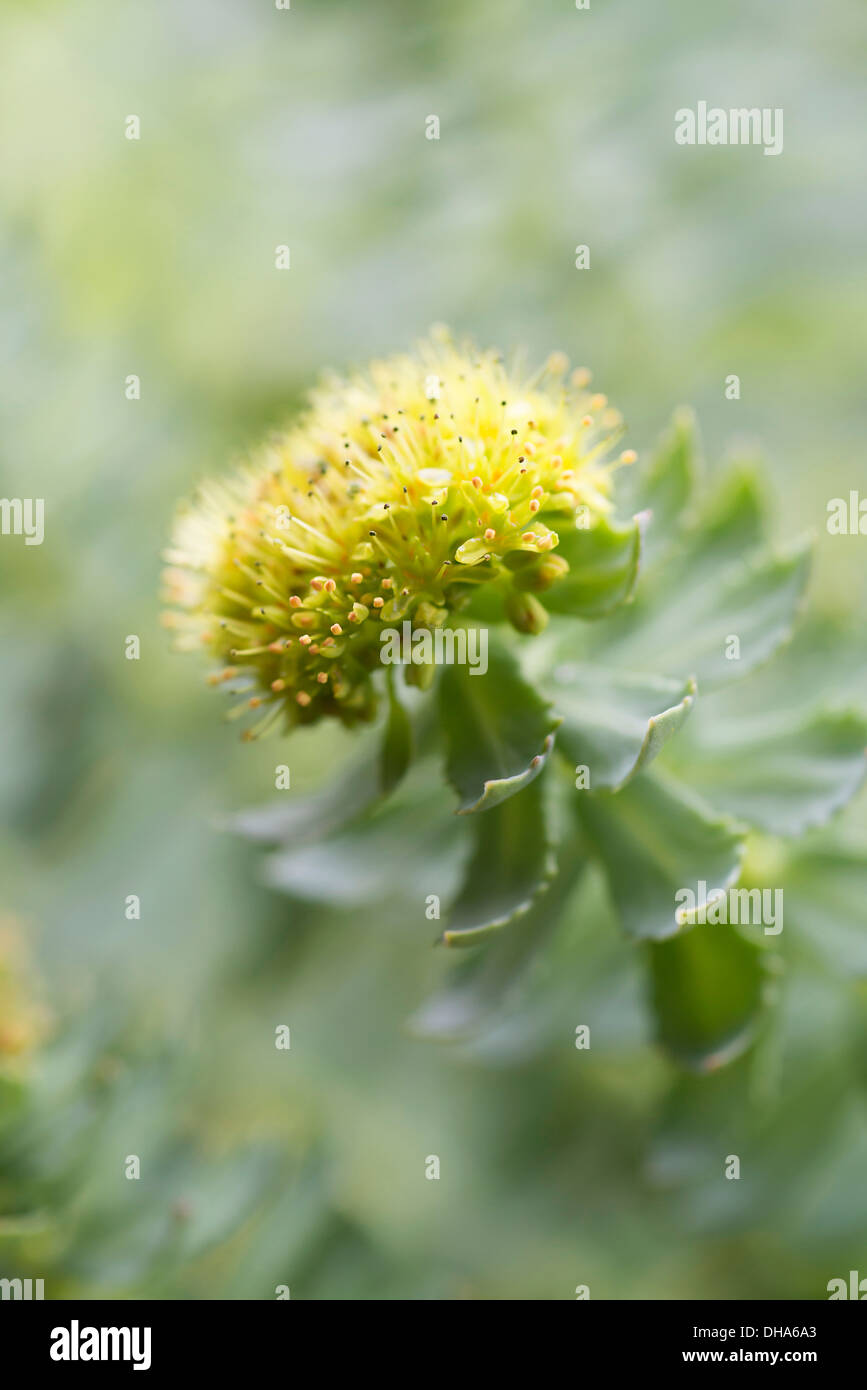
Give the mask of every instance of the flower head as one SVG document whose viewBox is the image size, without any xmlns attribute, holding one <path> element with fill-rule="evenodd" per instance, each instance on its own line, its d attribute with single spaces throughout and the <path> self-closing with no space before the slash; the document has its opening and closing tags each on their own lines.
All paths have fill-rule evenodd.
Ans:
<svg viewBox="0 0 867 1390">
<path fill-rule="evenodd" d="M 529 589 L 542 590 L 569 568 L 555 552 L 562 529 L 575 527 L 578 510 L 608 511 L 612 463 L 605 456 L 621 424 L 603 396 L 588 394 L 589 372 L 568 373 L 561 353 L 532 376 L 506 366 L 498 354 L 455 345 L 441 332 L 410 354 L 375 362 L 362 374 L 327 378 L 311 395 L 309 408 L 294 428 L 264 444 L 235 478 L 205 486 L 178 519 L 166 574 L 168 599 L 175 607 L 166 617 L 186 647 L 204 643 L 219 666 L 210 679 L 248 697 L 235 710 L 262 710 L 251 736 L 284 716 L 289 726 L 332 714 L 348 725 L 372 717 L 377 702 L 371 674 L 378 668 L 381 625 L 409 620 L 416 626 L 435 627 L 463 607 L 479 585 L 496 585 L 504 600 L 504 612 L 522 631 L 533 630 Z M 521 570 L 521 597 L 511 585 Z"/>
</svg>

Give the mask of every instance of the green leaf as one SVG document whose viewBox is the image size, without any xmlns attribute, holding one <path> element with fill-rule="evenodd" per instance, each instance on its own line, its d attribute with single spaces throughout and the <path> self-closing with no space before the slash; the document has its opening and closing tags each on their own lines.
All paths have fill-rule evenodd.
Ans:
<svg viewBox="0 0 867 1390">
<path fill-rule="evenodd" d="M 541 781 L 534 781 L 517 795 L 493 805 L 486 813 L 473 820 L 474 847 L 466 872 L 463 885 L 453 906 L 443 940 L 449 946 L 475 945 L 516 917 L 527 912 L 536 897 L 547 885 L 554 872 L 555 864 L 547 833 Z"/>
<path fill-rule="evenodd" d="M 793 836 L 823 824 L 854 796 L 867 774 L 867 718 L 856 713 L 823 711 L 783 716 L 777 708 L 763 714 L 738 718 L 735 708 L 716 718 L 713 699 L 697 713 L 697 724 L 674 752 L 682 775 L 717 807 L 774 834 Z"/>
<path fill-rule="evenodd" d="M 658 595 L 676 595 L 686 583 L 701 581 L 709 574 L 717 575 L 736 561 L 745 561 L 758 554 L 767 541 L 767 509 L 760 474 L 757 466 L 743 460 L 729 465 L 678 526 L 672 522 L 664 563 L 655 566 L 643 588 L 655 601 Z"/>
<path fill-rule="evenodd" d="M 648 465 L 636 471 L 633 494 L 637 505 L 649 512 L 645 544 L 644 562 L 649 564 L 674 543 L 679 521 L 691 499 L 696 480 L 697 433 L 693 412 L 686 406 L 676 412 L 668 429 L 652 455 Z"/>
<path fill-rule="evenodd" d="M 757 1059 L 754 1047 L 721 1068 L 674 1072 L 669 1090 L 660 1097 L 647 1152 L 646 1173 L 655 1188 L 683 1191 L 701 1182 L 704 1196 L 719 1187 L 720 1155 L 733 1151 L 743 1158 L 754 1127 Z M 727 1187 L 737 1190 L 742 1184 L 732 1181 Z"/>
<path fill-rule="evenodd" d="M 188 1214 L 183 1222 L 180 1258 L 194 1258 L 228 1238 L 274 1187 L 278 1161 L 277 1152 L 263 1145 L 258 1147 L 249 1146 L 243 1151 L 197 1161 L 190 1187 L 179 1186 L 178 1196 L 188 1201 Z"/>
<path fill-rule="evenodd" d="M 5 1129 L 15 1123 L 26 1106 L 27 1100 L 27 1090 L 21 1078 L 0 1072 L 0 1137 Z"/>
<path fill-rule="evenodd" d="M 298 843 L 316 839 L 332 832 L 378 800 L 382 791 L 382 754 L 378 752 L 355 762 L 347 771 L 313 793 L 294 797 L 287 791 L 282 801 L 249 808 L 220 819 L 219 826 L 246 839 L 263 844 Z"/>
<path fill-rule="evenodd" d="M 702 690 L 738 679 L 765 660 L 791 636 L 809 571 L 809 546 L 800 542 L 778 557 L 765 553 L 744 562 L 708 566 L 700 578 L 700 568 L 685 576 L 677 592 L 656 596 L 654 604 L 629 613 L 629 624 L 608 633 L 610 641 L 604 644 L 605 658 L 620 667 L 696 677 Z"/>
<path fill-rule="evenodd" d="M 713 803 L 774 834 L 792 835 L 823 824 L 856 794 L 867 770 L 867 717 L 849 708 L 863 698 L 863 673 L 867 650 L 864 634 L 849 624 L 834 624 L 825 620 L 803 627 L 778 658 L 737 685 L 702 698 L 686 730 L 666 755 L 666 763 Z"/>
<path fill-rule="evenodd" d="M 198 1257 L 229 1239 L 258 1206 L 275 1182 L 276 1153 L 261 1147 L 219 1157 L 201 1157 L 190 1148 L 168 1145 L 153 1158 L 143 1198 L 131 1215 L 128 1204 L 104 1191 L 103 1204 L 91 1211 L 78 1230 L 78 1245 L 69 1263 L 78 1275 L 134 1287 L 149 1279 L 165 1276 L 175 1265 Z"/>
<path fill-rule="evenodd" d="M 550 612 L 585 619 L 601 618 L 632 598 L 635 589 L 641 556 L 644 516 L 636 516 L 629 522 L 617 523 L 600 516 L 589 529 L 574 528 L 560 531 L 560 541 L 555 553 L 569 562 L 570 572 L 538 596 Z"/>
<path fill-rule="evenodd" d="M 558 926 L 564 907 L 585 867 L 578 844 L 564 847 L 561 867 L 549 887 L 536 898 L 525 915 L 505 925 L 482 951 L 472 953 L 458 964 L 447 983 L 420 1008 L 412 1021 L 413 1031 L 420 1035 L 443 1039 L 467 1035 L 500 1006 L 525 973 L 530 963 Z"/>
<path fill-rule="evenodd" d="M 685 930 L 667 941 L 650 943 L 651 997 L 659 1042 L 684 1064 L 698 1071 L 714 1071 L 743 1052 L 750 1044 L 767 995 L 769 979 L 767 953 L 740 934 L 735 927 L 725 924 L 702 924 Z"/>
<path fill-rule="evenodd" d="M 457 878 L 460 849 L 460 822 L 450 815 L 448 790 L 432 778 L 430 763 L 418 762 L 394 797 L 336 832 L 318 837 L 314 842 L 298 841 L 265 857 L 263 869 L 266 884 L 301 901 L 351 909 L 366 903 L 410 897 L 419 892 L 418 886 L 435 873 L 437 893 L 446 895 Z"/>
<path fill-rule="evenodd" d="M 547 688 L 557 711 L 564 717 L 558 736 L 559 746 L 576 765 L 588 767 L 590 790 L 619 789 L 639 770 L 648 764 L 681 726 L 695 703 L 695 682 L 613 671 L 587 664 L 571 663 L 556 667 Z"/>
<path fill-rule="evenodd" d="M 237 1252 L 227 1271 L 228 1282 L 222 1296 L 228 1300 L 243 1299 L 253 1296 L 272 1297 L 276 1285 L 294 1279 L 296 1274 L 322 1246 L 334 1243 L 332 1201 L 333 1171 L 325 1149 L 315 1146 L 307 1153 L 299 1170 L 284 1175 L 275 1200 L 267 1205 L 255 1218 L 253 1239 L 245 1243 Z"/>
<path fill-rule="evenodd" d="M 696 521 L 677 535 L 663 566 L 657 565 L 640 586 L 635 602 L 612 616 L 602 629 L 590 630 L 584 640 L 584 659 L 597 657 L 605 665 L 684 677 L 695 676 L 702 691 L 738 679 L 765 660 L 791 636 L 809 570 L 809 545 L 801 540 L 777 556 L 762 548 L 764 506 L 755 471 L 742 465 L 729 470 L 703 504 Z"/>
<path fill-rule="evenodd" d="M 398 785 L 406 773 L 412 757 L 412 725 L 408 714 L 397 695 L 392 667 L 387 667 L 388 715 L 381 753 L 380 774 L 382 791 L 386 796 Z"/>
<path fill-rule="evenodd" d="M 729 1239 L 737 1230 L 782 1229 L 792 1233 L 801 1245 L 827 1250 L 829 1238 L 863 1242 L 864 1216 L 859 1176 L 864 1170 L 867 1135 L 857 1094 L 852 1094 L 851 1019 L 848 1002 L 836 987 L 814 976 L 797 978 L 790 973 L 768 1013 L 755 1046 L 732 1064 L 712 1075 L 682 1075 L 665 1101 L 649 1164 L 651 1179 L 670 1188 L 676 1204 L 672 1214 L 678 1225 L 702 1233 L 717 1232 Z M 741 1162 L 740 1181 L 720 1180 L 726 1155 L 737 1154 Z M 825 1291 L 825 1275 L 811 1290 L 808 1283 L 805 1298 Z"/>
<path fill-rule="evenodd" d="M 766 540 L 767 522 L 767 509 L 761 476 L 756 465 L 743 460 L 730 465 L 717 481 L 715 486 L 704 499 L 699 513 L 686 535 L 676 577 L 677 584 L 694 571 L 719 567 L 757 552 Z"/>
<path fill-rule="evenodd" d="M 633 780 L 620 793 L 576 791 L 576 810 L 591 847 L 603 866 L 613 900 L 627 934 L 637 938 L 664 939 L 678 932 L 675 895 L 684 888 L 693 891 L 698 907 L 716 890 L 726 887 L 736 879 L 745 843 L 742 830 L 728 818 L 719 818 L 690 792 L 672 780 L 651 772 Z"/>
<path fill-rule="evenodd" d="M 863 980 L 867 979 L 867 911 L 867 843 L 836 843 L 826 838 L 814 843 L 808 842 L 791 856 L 786 872 L 784 888 L 788 926 L 793 933 L 807 940 L 818 959 L 838 975 Z"/>
<path fill-rule="evenodd" d="M 218 818 L 218 827 L 252 841 L 264 844 L 285 844 L 295 846 L 329 835 L 367 810 L 372 810 L 396 788 L 410 766 L 413 746 L 423 747 L 433 721 L 428 699 L 415 691 L 404 689 L 401 700 L 386 681 L 389 697 L 387 718 L 381 744 L 374 735 L 368 738 L 365 751 L 351 762 L 346 770 L 313 792 L 299 795 L 292 790 L 283 792 L 278 800 Z"/>
<path fill-rule="evenodd" d="M 514 660 L 503 648 L 491 646 L 487 673 L 474 675 L 468 666 L 446 666 L 440 685 L 440 712 L 446 740 L 446 773 L 460 797 L 459 814 L 491 809 L 524 788 L 539 775 L 551 751 L 559 719 L 552 715 L 549 703 L 524 681 Z"/>
</svg>

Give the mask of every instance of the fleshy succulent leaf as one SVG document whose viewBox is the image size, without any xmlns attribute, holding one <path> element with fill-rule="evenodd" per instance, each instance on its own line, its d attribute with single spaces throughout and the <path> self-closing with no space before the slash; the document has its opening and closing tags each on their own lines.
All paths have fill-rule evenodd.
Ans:
<svg viewBox="0 0 867 1390">
<path fill-rule="evenodd" d="M 848 1235 L 861 1214 L 851 1195 L 861 1190 L 857 1174 L 863 1174 L 867 1145 L 859 1098 L 853 1089 L 851 1055 L 852 1023 L 850 1003 L 832 984 L 814 977 L 788 980 L 754 1048 L 714 1075 L 681 1075 L 676 1081 L 665 1103 L 649 1166 L 650 1177 L 676 1194 L 678 1219 L 690 1219 L 698 1230 L 730 1234 L 733 1227 L 772 1221 L 783 1208 L 796 1215 L 799 1236 L 825 1248 L 831 1231 Z M 720 1184 L 718 1162 L 720 1154 L 737 1154 L 751 1180 Z"/>
<path fill-rule="evenodd" d="M 698 1071 L 713 1071 L 744 1051 L 753 1040 L 769 986 L 768 953 L 729 924 L 701 924 L 684 930 L 669 940 L 649 943 L 652 1005 L 658 1041 L 683 1064 Z"/>
<path fill-rule="evenodd" d="M 474 847 L 467 867 L 463 884 L 453 905 L 443 939 L 448 946 L 471 946 L 477 944 L 512 920 L 528 911 L 539 893 L 546 889 L 555 869 L 555 862 L 547 831 L 542 781 L 534 780 L 519 793 L 495 804 L 484 815 L 473 818 Z"/>
<path fill-rule="evenodd" d="M 680 784 L 653 772 L 638 777 L 617 793 L 584 791 L 576 792 L 576 810 L 592 849 L 603 865 L 612 898 L 628 936 L 661 940 L 674 935 L 679 928 L 675 896 L 681 888 L 693 891 L 698 906 L 716 890 L 727 887 L 737 876 L 744 845 L 744 833 L 730 818 L 720 818 Z"/>
<path fill-rule="evenodd" d="M 606 664 L 682 677 L 694 675 L 703 691 L 741 678 L 768 657 L 791 636 L 809 570 L 808 542 L 801 540 L 774 554 L 767 548 L 765 538 L 765 503 L 755 467 L 744 462 L 732 465 L 678 528 L 672 528 L 663 563 L 651 563 L 635 603 L 613 615 L 601 631 L 592 628 L 585 638 L 583 655 Z"/>
<path fill-rule="evenodd" d="M 361 902 L 386 901 L 402 887 L 405 893 L 416 893 L 416 886 L 433 874 L 438 892 L 446 894 L 456 879 L 461 850 L 459 824 L 448 812 L 448 793 L 444 787 L 432 786 L 430 762 L 416 765 L 392 798 L 329 834 L 295 840 L 264 859 L 264 879 L 272 887 L 302 901 L 351 908 Z M 395 874 L 396 862 L 402 866 L 401 874 Z"/>
<path fill-rule="evenodd" d="M 474 674 L 472 667 L 455 665 L 445 667 L 440 685 L 440 709 L 446 744 L 446 773 L 460 797 L 459 814 L 486 811 L 525 788 L 539 775 L 551 751 L 559 719 L 552 713 L 549 703 L 522 677 L 516 662 L 506 650 L 491 643 L 486 674 Z"/>
<path fill-rule="evenodd" d="M 646 517 L 643 513 L 624 523 L 614 522 L 603 516 L 597 517 L 589 528 L 575 527 L 562 531 L 556 555 L 568 562 L 569 572 L 539 596 L 550 613 L 586 619 L 596 619 L 606 616 L 631 599 L 635 589 L 642 552 L 642 535 Z"/>
<path fill-rule="evenodd" d="M 674 596 L 629 614 L 629 620 L 614 631 L 615 617 L 604 641 L 598 644 L 611 664 L 636 670 L 695 677 L 701 690 L 718 687 L 739 678 L 765 660 L 791 636 L 806 583 L 809 566 L 809 546 L 802 542 L 777 555 L 764 552 L 742 563 L 709 566 L 698 580 L 686 578 Z"/>
<path fill-rule="evenodd" d="M 730 465 L 703 499 L 700 511 L 685 535 L 676 581 L 681 583 L 688 573 L 701 573 L 712 567 L 716 568 L 738 559 L 744 559 L 761 548 L 767 537 L 767 507 L 762 480 L 755 465 L 744 460 Z"/>
<path fill-rule="evenodd" d="M 462 958 L 448 981 L 419 1010 L 412 1021 L 413 1030 L 420 1035 L 443 1039 L 467 1035 L 501 1006 L 560 922 L 563 910 L 586 864 L 576 843 L 561 846 L 559 870 L 548 888 L 536 897 L 526 914 L 504 926 L 483 950 Z"/>
<path fill-rule="evenodd" d="M 716 807 L 769 832 L 790 837 L 823 824 L 852 798 L 867 775 L 867 718 L 854 711 L 816 711 L 782 715 L 778 708 L 740 719 L 733 705 L 719 716 L 712 697 L 698 712 L 698 724 L 672 752 L 679 773 Z"/>
<path fill-rule="evenodd" d="M 381 753 L 378 749 L 353 763 L 347 770 L 314 792 L 241 810 L 223 818 L 219 822 L 222 827 L 244 838 L 261 844 L 302 843 L 328 835 L 379 800 L 382 791 L 381 768 Z"/>
<path fill-rule="evenodd" d="M 790 930 L 808 943 L 810 951 L 825 967 L 839 976 L 862 981 L 867 980 L 867 931 L 865 927 L 865 904 L 867 900 L 867 840 L 863 834 L 853 839 L 822 832 L 813 835 L 789 857 L 784 878 L 787 920 Z"/>
<path fill-rule="evenodd" d="M 645 466 L 637 470 L 631 481 L 631 492 L 636 504 L 649 512 L 646 536 L 644 540 L 645 562 L 649 565 L 674 542 L 678 525 L 691 500 L 696 482 L 698 445 L 695 419 L 692 411 L 684 407 L 675 412 L 670 425 Z"/>
<path fill-rule="evenodd" d="M 576 765 L 588 768 L 590 790 L 618 789 L 650 762 L 682 725 L 694 703 L 696 688 L 694 682 L 620 672 L 584 664 L 570 663 L 555 668 L 547 690 L 564 721 L 558 733 L 558 746 Z"/>
<path fill-rule="evenodd" d="M 863 704 L 864 635 L 850 625 L 815 621 L 804 628 L 777 659 L 741 682 L 702 699 L 684 735 L 666 752 L 666 763 L 714 804 L 769 832 L 788 836 L 823 824 L 857 793 L 867 770 L 867 710 Z"/>
</svg>

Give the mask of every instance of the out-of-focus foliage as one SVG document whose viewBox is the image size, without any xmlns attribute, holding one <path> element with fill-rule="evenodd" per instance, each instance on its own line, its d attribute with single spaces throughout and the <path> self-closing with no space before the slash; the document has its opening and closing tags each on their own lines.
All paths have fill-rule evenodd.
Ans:
<svg viewBox="0 0 867 1390">
<path fill-rule="evenodd" d="M 769 669 L 701 701 L 663 755 L 710 803 L 788 833 L 787 738 L 813 750 L 817 804 L 833 748 L 827 720 L 798 699 L 809 688 L 824 708 L 863 704 L 864 538 L 827 536 L 824 504 L 854 486 L 867 417 L 859 373 L 867 331 L 860 154 L 867 19 L 855 4 L 732 4 L 718 11 L 689 5 L 446 4 L 411 15 L 399 4 L 297 3 L 287 13 L 227 0 L 144 6 L 7 4 L 0 20 L 4 318 L 1 493 L 46 498 L 46 543 L 0 537 L 0 664 L 4 906 L 33 938 L 51 1032 L 42 1048 L 3 1064 L 1 1273 L 46 1277 L 46 1294 L 272 1297 L 282 1283 L 297 1297 L 569 1297 L 580 1282 L 596 1297 L 823 1297 L 828 1279 L 857 1266 L 865 1247 L 865 798 L 787 855 L 768 837 L 752 837 L 744 872 L 786 888 L 772 1024 L 751 1052 L 710 1078 L 679 1071 L 657 1051 L 637 953 L 620 939 L 596 872 L 584 875 L 563 922 L 535 957 L 524 992 L 461 1047 L 441 1047 L 405 1028 L 441 983 L 424 896 L 456 892 L 461 856 L 451 843 L 453 796 L 420 778 L 370 828 L 395 850 L 386 894 L 352 835 L 325 861 L 312 835 L 292 871 L 271 859 L 270 880 L 296 893 L 290 901 L 260 884 L 257 851 L 214 827 L 232 810 L 268 798 L 278 762 L 292 766 L 286 805 L 324 781 L 355 745 L 331 729 L 281 743 L 237 746 L 157 626 L 159 554 L 174 501 L 289 411 L 319 369 L 403 347 L 437 318 L 486 342 L 566 349 L 626 411 L 633 445 L 645 449 L 679 399 L 698 407 L 711 461 L 733 437 L 743 458 L 760 438 L 770 460 L 770 526 L 782 545 L 812 528 L 820 540 L 803 636 Z M 673 111 L 698 100 L 785 108 L 785 153 L 675 146 Z M 753 740 L 752 787 L 727 800 L 728 740 Z M 656 635 L 664 680 L 692 675 L 675 659 L 683 629 Z M 303 887 L 353 882 L 351 900 L 316 907 Z M 741 1154 L 741 1181 L 720 1177 L 728 1153 Z M 274 247 L 291 245 L 292 271 L 274 271 Z M 591 245 L 591 271 L 574 269 L 576 243 Z M 123 139 L 127 114 L 141 116 L 142 141 Z M 124 637 L 141 636 L 142 660 L 124 660 Z M 592 1050 L 574 1050 L 578 1023 L 592 1026 Z M 442 1180 L 424 1181 L 424 1158 L 440 1155 Z M 127 1183 L 122 1164 L 140 1153 L 143 1178 Z M 741 376 L 741 400 L 723 398 L 726 374 Z M 423 138 L 428 113 L 441 116 L 440 142 Z M 141 895 L 141 921 L 124 918 L 127 895 Z M 141 401 L 124 398 L 128 374 L 141 376 Z M 291 1026 L 291 1051 L 274 1048 L 278 1025 Z M 492 968 L 484 986 L 494 1003 L 504 984 Z"/>
</svg>

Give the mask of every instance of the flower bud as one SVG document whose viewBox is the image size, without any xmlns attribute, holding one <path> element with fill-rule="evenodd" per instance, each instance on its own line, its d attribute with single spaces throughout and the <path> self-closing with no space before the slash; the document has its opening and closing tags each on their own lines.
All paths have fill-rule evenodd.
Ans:
<svg viewBox="0 0 867 1390">
<path fill-rule="evenodd" d="M 516 573 L 513 581 L 516 587 L 522 590 L 537 593 L 546 591 L 555 581 L 564 577 L 569 571 L 569 564 L 562 556 L 552 553 L 534 560 L 531 564 L 523 566 Z"/>
<path fill-rule="evenodd" d="M 513 589 L 507 595 L 505 602 L 505 611 L 509 620 L 518 631 L 525 634 L 537 635 L 544 631 L 548 622 L 548 613 L 534 594 Z"/>
</svg>

